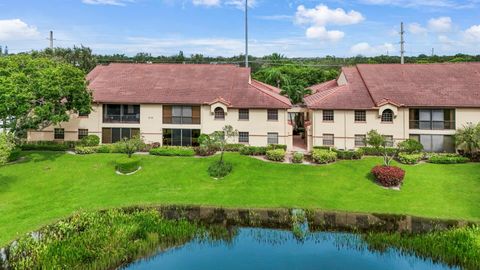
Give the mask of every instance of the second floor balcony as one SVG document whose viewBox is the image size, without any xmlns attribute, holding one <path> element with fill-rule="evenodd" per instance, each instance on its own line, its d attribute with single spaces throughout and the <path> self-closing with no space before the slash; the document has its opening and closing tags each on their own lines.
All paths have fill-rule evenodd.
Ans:
<svg viewBox="0 0 480 270">
<path fill-rule="evenodd" d="M 107 104 L 103 104 L 103 123 L 140 123 L 140 105 L 129 105 Z"/>
<path fill-rule="evenodd" d="M 455 109 L 410 109 L 410 119 L 409 123 L 410 129 L 431 130 L 452 130 L 456 129 L 455 113 Z"/>
</svg>

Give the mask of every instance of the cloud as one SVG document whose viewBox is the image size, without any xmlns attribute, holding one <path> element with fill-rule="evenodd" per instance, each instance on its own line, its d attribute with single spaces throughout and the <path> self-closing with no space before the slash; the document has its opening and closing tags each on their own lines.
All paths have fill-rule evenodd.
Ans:
<svg viewBox="0 0 480 270">
<path fill-rule="evenodd" d="M 348 12 L 340 8 L 335 9 L 331 9 L 327 6 L 322 4 L 315 7 L 316 8 L 308 9 L 302 5 L 298 6 L 295 16 L 295 22 L 300 25 L 307 25 L 308 27 L 306 33 L 307 38 L 311 38 L 329 41 L 337 41 L 343 38 L 345 34 L 341 31 L 335 30 L 330 31 L 326 29 L 326 25 L 348 25 L 357 24 L 361 22 L 365 19 L 361 13 L 352 10 Z"/>
<path fill-rule="evenodd" d="M 111 5 L 120 6 L 124 6 L 128 3 L 134 2 L 134 0 L 82 0 L 83 3 L 93 5 Z"/>
<path fill-rule="evenodd" d="M 192 3 L 197 6 L 219 6 L 220 4 L 220 0 L 193 0 Z"/>
<path fill-rule="evenodd" d="M 408 25 L 408 31 L 413 34 L 420 35 L 422 35 L 427 34 L 428 30 L 424 27 L 417 23 L 412 23 Z"/>
<path fill-rule="evenodd" d="M 350 52 L 355 55 L 373 56 L 380 55 L 391 54 L 391 53 L 396 51 L 394 45 L 390 43 L 386 43 L 382 45 L 375 46 L 371 46 L 370 44 L 366 42 L 362 42 L 354 45 L 350 48 Z"/>
<path fill-rule="evenodd" d="M 293 18 L 293 16 L 289 15 L 264 15 L 260 16 L 255 16 L 256 18 L 264 20 L 280 21 L 287 20 L 292 20 Z"/>
<path fill-rule="evenodd" d="M 228 5 L 233 6 L 240 9 L 244 9 L 245 4 L 245 0 L 228 0 L 224 2 L 226 3 L 224 4 Z M 255 0 L 248 0 L 248 7 L 251 8 L 255 7 L 257 3 L 257 1 Z"/>
<path fill-rule="evenodd" d="M 19 19 L 12 19 L 8 20 L 0 20 L 0 40 L 23 40 L 27 39 L 38 38 L 40 34 L 35 26 L 31 26 Z"/>
<path fill-rule="evenodd" d="M 474 25 L 463 32 L 465 33 L 463 33 L 465 41 L 471 43 L 476 43 L 480 42 L 480 25 Z"/>
<path fill-rule="evenodd" d="M 445 8 L 458 8 L 456 9 L 465 8 L 470 8 L 475 7 L 478 2 L 477 0 L 458 1 L 446 0 L 360 0 L 361 3 L 373 5 L 389 5 L 410 8 L 422 7 Z"/>
<path fill-rule="evenodd" d="M 452 29 L 452 21 L 450 17 L 440 17 L 438 18 L 433 18 L 428 21 L 428 27 L 430 31 L 435 32 L 441 33 L 450 32 Z"/>
</svg>

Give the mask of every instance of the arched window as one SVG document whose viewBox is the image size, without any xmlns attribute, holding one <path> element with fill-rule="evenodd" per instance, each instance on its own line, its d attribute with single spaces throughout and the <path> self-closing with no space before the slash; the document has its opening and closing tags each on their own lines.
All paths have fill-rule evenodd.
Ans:
<svg viewBox="0 0 480 270">
<path fill-rule="evenodd" d="M 214 110 L 215 119 L 217 119 L 221 120 L 225 119 L 225 113 L 223 109 L 224 108 L 218 107 Z"/>
<path fill-rule="evenodd" d="M 387 109 L 383 111 L 381 119 L 382 122 L 393 122 L 393 111 L 391 109 Z"/>
</svg>

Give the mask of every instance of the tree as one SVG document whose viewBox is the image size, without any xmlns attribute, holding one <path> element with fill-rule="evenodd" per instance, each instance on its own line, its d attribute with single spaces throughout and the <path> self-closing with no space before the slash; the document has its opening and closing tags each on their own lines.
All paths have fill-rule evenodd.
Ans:
<svg viewBox="0 0 480 270">
<path fill-rule="evenodd" d="M 136 135 L 129 139 L 127 138 L 123 138 L 119 143 L 122 150 L 127 154 L 130 159 L 134 153 L 138 151 L 139 151 L 145 147 L 145 144 L 143 140 L 140 136 Z"/>
<path fill-rule="evenodd" d="M 15 148 L 16 147 L 14 138 L 13 133 L 7 132 L 2 132 L 4 133 L 0 133 L 0 165 L 2 165 L 6 164 L 9 160 L 10 156 Z"/>
<path fill-rule="evenodd" d="M 466 154 L 472 154 L 472 152 L 480 148 L 480 124 L 475 125 L 470 123 L 457 131 L 454 137 L 455 138 L 455 142 L 457 146 L 463 148 Z"/>
<path fill-rule="evenodd" d="M 377 152 L 381 154 L 383 158 L 384 164 L 384 166 L 390 166 L 391 161 L 395 158 L 398 153 L 398 149 L 392 150 L 387 147 L 387 143 L 388 143 L 384 136 L 379 133 L 375 130 L 372 130 L 367 133 L 366 140 L 367 145 L 369 145 L 375 148 Z"/>
<path fill-rule="evenodd" d="M 303 102 L 304 95 L 311 94 L 311 90 L 307 89 L 304 87 L 300 85 L 288 85 L 284 87 L 283 86 L 281 93 L 283 95 L 287 95 L 290 99 L 293 104 L 298 104 Z"/>
<path fill-rule="evenodd" d="M 237 136 L 238 136 L 238 131 L 234 129 L 231 125 L 227 125 L 222 128 L 222 131 L 217 131 L 211 134 L 211 139 L 212 143 L 216 145 L 221 152 L 219 163 L 223 163 L 224 161 L 224 155 L 225 147 L 228 143 L 229 140 Z"/>
<path fill-rule="evenodd" d="M 28 129 L 40 129 L 63 122 L 68 121 L 71 113 L 89 113 L 91 109 L 92 95 L 87 89 L 87 83 L 85 79 L 85 73 L 72 65 L 46 58 L 34 58 L 29 55 L 14 55 L 0 58 L 0 122 L 4 122 L 3 131 L 9 130 L 19 137 L 24 135 Z"/>
<path fill-rule="evenodd" d="M 98 62 L 97 57 L 92 54 L 92 50 L 88 47 L 82 45 L 79 47 L 75 46 L 72 48 L 64 48 L 58 47 L 53 50 L 49 48 L 42 51 L 33 51 L 32 54 L 33 57 L 40 57 L 51 58 L 56 61 L 62 61 L 70 64 L 81 69 L 86 73 L 89 73 L 96 66 Z"/>
</svg>

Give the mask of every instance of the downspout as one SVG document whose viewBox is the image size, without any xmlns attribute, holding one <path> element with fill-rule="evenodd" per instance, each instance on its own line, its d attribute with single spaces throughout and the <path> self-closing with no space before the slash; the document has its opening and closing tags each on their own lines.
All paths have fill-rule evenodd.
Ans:
<svg viewBox="0 0 480 270">
<path fill-rule="evenodd" d="M 346 135 L 347 135 L 346 129 L 347 125 L 346 120 L 346 110 L 344 110 L 344 150 L 347 150 L 346 143 L 347 145 L 347 139 Z"/>
</svg>

